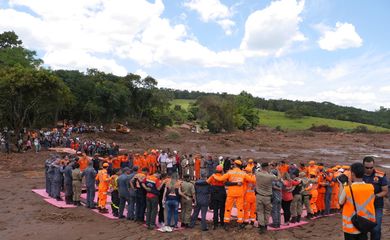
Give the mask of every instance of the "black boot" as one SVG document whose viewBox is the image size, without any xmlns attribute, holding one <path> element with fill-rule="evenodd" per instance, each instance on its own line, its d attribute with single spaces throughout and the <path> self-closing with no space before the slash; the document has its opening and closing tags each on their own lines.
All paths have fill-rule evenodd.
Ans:
<svg viewBox="0 0 390 240">
<path fill-rule="evenodd" d="M 301 219 L 301 215 L 298 215 L 296 219 L 297 223 L 299 223 Z"/>
<path fill-rule="evenodd" d="M 292 217 L 290 223 L 294 224 L 295 223 L 297 222 L 297 217 Z"/>
<path fill-rule="evenodd" d="M 77 201 L 76 204 L 76 206 L 82 206 L 81 202 L 79 201 Z"/>
<path fill-rule="evenodd" d="M 229 229 L 229 224 L 227 223 L 225 223 L 223 227 L 225 231 L 228 231 Z"/>
<path fill-rule="evenodd" d="M 257 231 L 261 234 L 265 233 L 265 227 L 260 225 L 259 226 L 259 230 Z"/>
</svg>

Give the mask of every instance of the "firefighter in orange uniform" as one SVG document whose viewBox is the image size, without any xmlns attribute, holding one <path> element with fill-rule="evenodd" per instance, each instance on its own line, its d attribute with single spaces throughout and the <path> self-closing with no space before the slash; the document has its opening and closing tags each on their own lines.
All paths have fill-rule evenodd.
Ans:
<svg viewBox="0 0 390 240">
<path fill-rule="evenodd" d="M 233 169 L 229 170 L 227 173 L 222 176 L 212 175 L 217 181 L 227 181 L 231 183 L 237 185 L 227 186 L 227 197 L 225 207 L 225 216 L 224 214 L 225 230 L 229 229 L 228 228 L 228 224 L 231 219 L 231 211 L 234 203 L 235 204 L 238 212 L 237 215 L 237 221 L 240 225 L 240 228 L 244 228 L 246 226 L 243 224 L 244 218 L 244 181 L 253 182 L 253 178 L 240 169 L 242 162 L 239 160 L 235 160 Z"/>
<path fill-rule="evenodd" d="M 107 172 L 107 169 L 109 166 L 108 162 L 103 164 L 103 168 L 101 171 L 100 169 L 97 175 L 96 174 L 96 179 L 98 182 L 98 198 L 99 198 L 98 202 L 98 206 L 99 212 L 104 213 L 108 213 L 108 209 L 106 207 L 107 198 L 107 194 L 109 189 L 109 186 L 110 178 Z"/>
<path fill-rule="evenodd" d="M 252 172 L 253 167 L 248 166 L 245 168 L 245 172 L 251 177 L 253 182 L 244 181 L 244 219 L 245 223 L 249 223 L 254 224 L 256 219 L 256 197 L 255 193 L 256 179 Z"/>
</svg>

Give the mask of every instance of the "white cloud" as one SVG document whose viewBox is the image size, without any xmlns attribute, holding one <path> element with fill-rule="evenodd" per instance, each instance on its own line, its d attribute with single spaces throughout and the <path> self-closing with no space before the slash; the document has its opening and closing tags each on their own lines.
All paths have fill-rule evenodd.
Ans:
<svg viewBox="0 0 390 240">
<path fill-rule="evenodd" d="M 349 23 L 345 23 L 337 22 L 335 28 L 332 28 L 325 26 L 320 25 L 318 28 L 322 35 L 318 41 L 320 48 L 329 51 L 334 51 L 338 49 L 358 48 L 358 47 L 362 46 L 363 40 L 356 31 L 354 25 Z"/>
<path fill-rule="evenodd" d="M 379 89 L 381 92 L 385 92 L 390 93 L 390 85 L 386 86 L 384 86 Z"/>
<path fill-rule="evenodd" d="M 221 3 L 220 0 L 189 0 L 184 2 L 184 6 L 191 10 L 195 11 L 199 14 L 202 21 L 205 22 L 209 22 L 213 21 L 220 25 L 223 29 L 226 35 L 231 35 L 233 27 L 235 26 L 235 22 L 231 18 L 233 14 L 232 13 L 231 9 L 227 6 Z"/>
<path fill-rule="evenodd" d="M 280 55 L 285 51 L 295 42 L 305 41 L 304 35 L 299 30 L 299 25 L 302 20 L 300 16 L 304 8 L 304 1 L 294 0 L 281 0 L 272 2 L 267 8 L 256 11 L 249 16 L 245 24 L 245 34 L 240 47 L 241 49 L 245 50 L 258 52 L 264 54 L 273 54 Z"/>
<path fill-rule="evenodd" d="M 148 73 L 141 69 L 137 69 L 139 70 L 136 70 L 134 74 L 138 75 L 143 79 L 147 77 L 148 76 L 150 75 Z"/>
<path fill-rule="evenodd" d="M 27 47 L 43 52 L 43 59 L 47 65 L 54 67 L 72 68 L 77 67 L 99 67 L 103 61 L 110 61 L 104 68 L 108 72 L 122 73 L 124 68 L 115 59 L 132 60 L 144 67 L 150 67 L 153 63 L 168 64 L 186 64 L 207 67 L 229 67 L 239 64 L 243 64 L 245 60 L 244 56 L 238 51 L 234 50 L 217 52 L 213 51 L 199 43 L 192 35 L 187 33 L 187 26 L 180 24 L 172 24 L 169 19 L 161 17 L 164 7 L 162 0 L 157 0 L 153 3 L 143 0 L 134 1 L 120 0 L 105 1 L 101 0 L 76 0 L 64 1 L 36 0 L 32 1 L 24 0 L 9 0 L 11 8 L 5 9 L 0 9 L 0 31 L 13 30 L 21 37 Z M 225 30 L 229 32 L 234 23 L 222 17 L 229 16 L 228 12 L 220 11 L 219 14 L 207 16 L 212 18 L 216 17 Z M 62 52 L 71 53 L 66 55 L 66 61 L 60 64 L 59 56 Z M 30 9 L 32 13 L 15 10 L 20 6 Z M 104 56 L 101 62 L 95 56 Z"/>
</svg>

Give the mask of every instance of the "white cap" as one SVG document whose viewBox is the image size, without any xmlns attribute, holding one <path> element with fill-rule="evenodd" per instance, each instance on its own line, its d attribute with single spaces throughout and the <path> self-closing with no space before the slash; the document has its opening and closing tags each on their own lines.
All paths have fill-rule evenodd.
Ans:
<svg viewBox="0 0 390 240">
<path fill-rule="evenodd" d="M 175 150 L 172 152 L 175 154 L 177 154 L 177 151 Z"/>
<path fill-rule="evenodd" d="M 338 171 L 338 172 L 342 172 L 343 174 L 344 170 L 343 167 L 342 169 L 341 167 Z"/>
<path fill-rule="evenodd" d="M 219 160 L 223 160 L 223 156 L 219 156 L 218 160 L 219 158 Z"/>
</svg>

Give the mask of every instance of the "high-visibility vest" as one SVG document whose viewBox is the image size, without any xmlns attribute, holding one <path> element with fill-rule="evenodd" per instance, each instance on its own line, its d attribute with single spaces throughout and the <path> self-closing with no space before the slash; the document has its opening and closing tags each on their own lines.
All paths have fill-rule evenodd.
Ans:
<svg viewBox="0 0 390 240">
<path fill-rule="evenodd" d="M 359 216 L 361 216 L 371 221 L 375 222 L 375 213 L 374 202 L 375 198 L 374 189 L 373 185 L 369 184 L 353 184 L 352 187 L 353 192 L 357 211 Z M 350 234 L 359 234 L 360 232 L 352 223 L 352 218 L 355 213 L 351 192 L 349 186 L 346 186 L 344 189 L 346 193 L 346 200 L 343 209 L 342 215 L 343 227 L 343 231 Z"/>
</svg>

